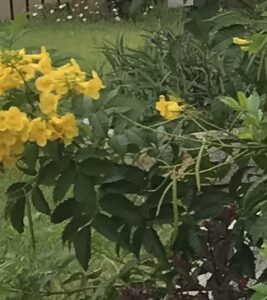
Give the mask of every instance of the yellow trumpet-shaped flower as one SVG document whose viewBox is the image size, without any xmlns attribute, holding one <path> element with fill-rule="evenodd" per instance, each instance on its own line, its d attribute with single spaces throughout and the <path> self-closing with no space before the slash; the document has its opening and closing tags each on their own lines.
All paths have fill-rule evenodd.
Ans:
<svg viewBox="0 0 267 300">
<path fill-rule="evenodd" d="M 247 46 L 251 44 L 252 42 L 251 40 L 243 39 L 238 37 L 234 37 L 233 39 L 233 43 L 239 46 Z"/>
<path fill-rule="evenodd" d="M 47 114 L 55 114 L 57 110 L 58 104 L 58 102 L 60 98 L 60 96 L 55 94 L 49 93 L 42 93 L 40 96 L 40 102 L 39 106 L 42 113 Z"/>
<path fill-rule="evenodd" d="M 78 129 L 76 123 L 75 117 L 72 113 L 68 113 L 60 117 L 56 116 L 52 117 L 50 121 L 49 122 L 48 127 L 51 132 L 51 139 L 54 140 L 59 138 L 63 140 L 67 144 L 71 142 L 72 139 L 78 135 Z"/>
<path fill-rule="evenodd" d="M 173 100 L 167 101 L 166 100 L 165 96 L 161 95 L 158 102 L 156 102 L 156 109 L 161 113 L 159 114 L 167 120 L 173 120 L 177 118 L 183 112 L 185 107 L 184 105 L 180 105 L 178 102 Z M 179 99 L 173 98 L 171 98 L 177 100 Z"/>
<path fill-rule="evenodd" d="M 27 115 L 19 110 L 17 107 L 10 107 L 8 111 L 6 111 L 6 123 L 7 129 L 12 130 L 18 132 L 23 130 L 28 121 Z"/>
<path fill-rule="evenodd" d="M 105 88 L 105 86 L 102 81 L 99 77 L 97 73 L 94 71 L 93 70 L 92 75 L 93 78 L 86 82 L 82 82 L 77 84 L 76 91 L 79 93 L 81 93 L 88 97 L 93 98 L 91 99 L 98 100 L 100 97 L 100 91 Z"/>
<path fill-rule="evenodd" d="M 51 131 L 49 130 L 48 130 L 46 122 L 40 118 L 36 118 L 31 121 L 29 125 L 29 140 L 33 142 L 35 142 L 40 146 L 42 147 L 46 145 L 51 135 Z"/>
</svg>

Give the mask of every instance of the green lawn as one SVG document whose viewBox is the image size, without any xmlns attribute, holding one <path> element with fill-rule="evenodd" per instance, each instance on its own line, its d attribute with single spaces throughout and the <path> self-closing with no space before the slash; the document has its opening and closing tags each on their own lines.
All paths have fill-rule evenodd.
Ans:
<svg viewBox="0 0 267 300">
<path fill-rule="evenodd" d="M 101 22 L 94 24 L 86 24 L 74 22 L 70 23 L 48 23 L 29 26 L 29 30 L 15 45 L 16 48 L 25 47 L 39 47 L 44 46 L 50 49 L 57 49 L 60 54 L 64 54 L 78 56 L 82 59 L 80 62 L 86 70 L 102 67 L 105 62 L 103 57 L 98 48 L 103 46 L 106 42 L 115 42 L 117 37 L 120 35 L 124 35 L 125 45 L 132 47 L 139 47 L 142 43 L 142 38 L 140 35 L 144 32 L 141 27 L 137 27 L 132 23 L 122 22 L 124 23 L 111 23 Z"/>
</svg>

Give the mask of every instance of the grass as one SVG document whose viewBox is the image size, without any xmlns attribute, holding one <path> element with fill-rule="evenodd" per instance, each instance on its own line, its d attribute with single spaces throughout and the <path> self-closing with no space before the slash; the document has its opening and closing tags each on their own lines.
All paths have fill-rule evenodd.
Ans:
<svg viewBox="0 0 267 300">
<path fill-rule="evenodd" d="M 27 47 L 39 47 L 44 46 L 50 49 L 57 49 L 60 54 L 78 56 L 83 67 L 87 70 L 95 68 L 102 68 L 105 63 L 104 58 L 99 51 L 98 47 L 103 47 L 106 42 L 115 42 L 118 35 L 124 35 L 126 45 L 132 47 L 139 47 L 142 43 L 142 39 L 140 36 L 144 31 L 130 23 L 110 23 L 102 22 L 94 24 L 86 24 L 73 22 L 71 23 L 44 23 L 28 27 L 29 31 L 18 41 L 14 44 L 16 48 Z"/>
</svg>

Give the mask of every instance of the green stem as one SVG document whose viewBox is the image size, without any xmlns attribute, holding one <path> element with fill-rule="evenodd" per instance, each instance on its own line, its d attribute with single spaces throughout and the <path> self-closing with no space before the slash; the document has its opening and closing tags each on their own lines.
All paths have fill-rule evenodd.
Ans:
<svg viewBox="0 0 267 300">
<path fill-rule="evenodd" d="M 26 201 L 26 206 L 27 214 L 29 225 L 31 241 L 32 245 L 33 252 L 35 255 L 36 251 L 36 241 L 35 237 L 33 221 L 32 216 L 31 204 L 28 198 Z"/>
<path fill-rule="evenodd" d="M 173 211 L 174 223 L 174 227 L 171 242 L 172 246 L 173 245 L 176 239 L 178 234 L 179 224 L 179 215 L 178 204 L 179 206 L 177 195 L 177 183 L 175 174 L 173 174 L 172 179 L 172 195 Z"/>
</svg>

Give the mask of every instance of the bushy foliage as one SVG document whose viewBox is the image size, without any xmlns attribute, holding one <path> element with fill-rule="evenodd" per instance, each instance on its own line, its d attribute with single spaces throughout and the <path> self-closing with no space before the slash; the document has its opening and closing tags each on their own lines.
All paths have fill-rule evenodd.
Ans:
<svg viewBox="0 0 267 300">
<path fill-rule="evenodd" d="M 114 275 L 97 285 L 88 277 L 91 293 L 86 299 L 192 299 L 250 299 L 252 283 L 265 283 L 267 270 L 259 273 L 256 267 L 256 249 L 263 247 L 265 238 L 267 165 L 266 160 L 266 35 L 264 6 L 257 6 L 258 13 L 224 11 L 205 22 L 208 28 L 199 35 L 197 30 L 202 17 L 180 25 L 178 32 L 160 31 L 147 36 L 147 43 L 144 49 L 125 49 L 121 38 L 116 46 L 105 47 L 105 54 L 114 70 L 105 80 L 105 86 L 96 74 L 89 78 L 74 61 L 62 67 L 54 67 L 47 52 L 32 54 L 2 50 L 1 72 L 12 80 L 2 83 L 3 114 L 9 114 L 9 106 L 17 106 L 30 117 L 23 116 L 27 134 L 31 135 L 30 123 L 36 118 L 42 123 L 41 133 L 25 140 L 26 146 L 17 157 L 17 167 L 27 175 L 24 181 L 12 183 L 7 191 L 7 215 L 18 233 L 24 230 L 25 208 L 34 206 L 39 212 L 48 215 L 53 224 L 63 223 L 62 241 L 73 247 L 78 261 L 86 272 L 93 254 L 92 241 L 97 233 L 113 243 L 118 257 L 123 265 Z M 65 127 L 73 134 L 66 135 L 60 120 L 70 111 L 75 122 Z M 11 118 L 7 117 L 0 134 L 8 130 L 23 131 L 17 129 L 19 122 L 9 125 Z M 44 191 L 47 187 L 51 190 L 53 201 L 47 201 Z M 15 59 L 4 60 L 5 54 L 14 54 Z M 55 130 L 60 136 L 52 139 Z M 256 286 L 254 290 L 264 296 Z M 28 221 L 33 226 L 29 213 Z"/>
</svg>

